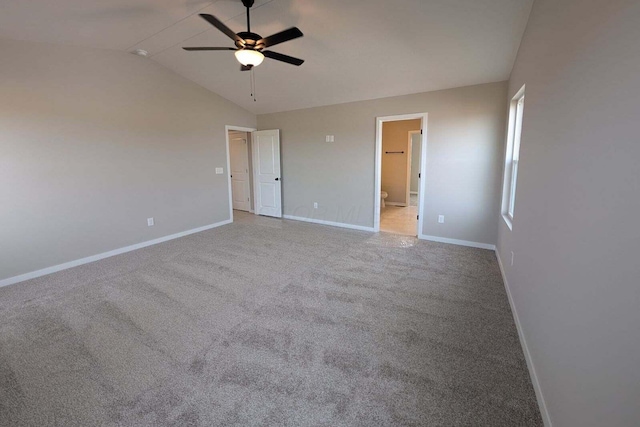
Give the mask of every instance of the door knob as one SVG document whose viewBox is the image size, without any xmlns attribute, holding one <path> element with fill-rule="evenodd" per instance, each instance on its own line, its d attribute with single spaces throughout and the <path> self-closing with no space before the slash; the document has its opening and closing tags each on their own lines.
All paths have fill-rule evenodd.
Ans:
<svg viewBox="0 0 640 427">
<path fill-rule="evenodd" d="M 279 178 L 277 177 L 274 179 L 277 181 L 279 181 Z"/>
</svg>

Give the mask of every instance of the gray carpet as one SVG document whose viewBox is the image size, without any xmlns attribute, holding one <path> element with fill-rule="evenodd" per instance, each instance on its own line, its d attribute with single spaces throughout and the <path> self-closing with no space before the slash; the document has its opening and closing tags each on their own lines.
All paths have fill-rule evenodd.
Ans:
<svg viewBox="0 0 640 427">
<path fill-rule="evenodd" d="M 493 251 L 419 241 L 405 236 L 360 232 L 236 213 L 234 224 L 0 289 L 0 426 L 92 426 L 96 425 L 149 426 L 534 426 L 542 423 Z"/>
</svg>

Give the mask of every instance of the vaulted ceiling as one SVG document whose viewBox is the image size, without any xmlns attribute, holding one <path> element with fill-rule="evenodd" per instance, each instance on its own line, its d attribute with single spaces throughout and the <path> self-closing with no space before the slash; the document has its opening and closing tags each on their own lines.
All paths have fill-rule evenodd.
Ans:
<svg viewBox="0 0 640 427">
<path fill-rule="evenodd" d="M 257 114 L 414 93 L 504 80 L 508 79 L 526 24 L 533 0 L 257 0 L 252 10 L 252 31 L 266 36 L 292 26 L 299 26 L 305 37 L 276 46 L 271 50 L 305 59 L 306 63 L 298 67 L 266 59 L 255 71 L 257 102 L 250 97 L 250 72 L 241 72 L 232 52 L 185 52 L 181 46 L 234 46 L 231 41 L 199 17 L 198 12 L 216 15 L 236 32 L 246 30 L 245 10 L 240 0 L 33 0 L 25 1 L 1 0 L 0 37 L 130 51 L 141 48 L 150 52 L 150 59 Z"/>
</svg>

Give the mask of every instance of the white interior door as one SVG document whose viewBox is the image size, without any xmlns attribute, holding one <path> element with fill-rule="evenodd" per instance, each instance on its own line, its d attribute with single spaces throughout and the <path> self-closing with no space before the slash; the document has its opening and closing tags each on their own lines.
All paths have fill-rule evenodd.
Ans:
<svg viewBox="0 0 640 427">
<path fill-rule="evenodd" d="M 234 210 L 250 211 L 250 184 L 248 160 L 248 151 L 247 138 L 234 137 L 229 140 L 230 160 L 230 168 L 232 188 L 232 202 Z"/>
<path fill-rule="evenodd" d="M 415 206 L 415 211 L 418 212 L 420 211 L 421 196 L 420 189 L 422 156 L 422 132 L 416 131 L 410 134 L 411 140 L 409 145 L 410 145 L 412 156 L 410 170 L 410 180 L 409 187 L 412 193 L 417 192 Z M 420 222 L 417 218 L 416 221 L 416 235 L 420 235 L 420 230 L 418 229 Z M 414 204 L 410 202 L 412 207 Z M 415 217 L 418 218 L 419 214 Z"/>
<path fill-rule="evenodd" d="M 280 145 L 279 130 L 266 130 L 252 132 L 252 145 L 254 176 L 255 183 L 254 187 L 255 205 L 255 213 L 259 215 L 278 217 L 282 217 L 281 177 L 280 150 Z"/>
</svg>

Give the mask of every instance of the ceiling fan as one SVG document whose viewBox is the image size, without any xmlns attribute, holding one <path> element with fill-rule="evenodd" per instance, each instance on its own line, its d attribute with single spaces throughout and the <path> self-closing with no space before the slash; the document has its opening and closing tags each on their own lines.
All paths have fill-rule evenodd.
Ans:
<svg viewBox="0 0 640 427">
<path fill-rule="evenodd" d="M 291 40 L 304 36 L 303 34 L 296 26 L 264 38 L 255 33 L 251 32 L 250 19 L 250 8 L 254 5 L 254 0 L 241 0 L 246 8 L 247 22 L 247 31 L 243 32 L 235 33 L 222 22 L 211 14 L 200 14 L 200 16 L 234 41 L 236 48 L 228 47 L 184 47 L 183 49 L 189 51 L 222 51 L 226 50 L 235 51 L 235 55 L 241 66 L 241 71 L 247 71 L 261 64 L 265 57 L 298 66 L 302 64 L 304 60 L 264 49 Z"/>
</svg>

